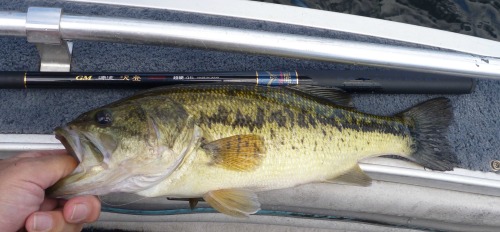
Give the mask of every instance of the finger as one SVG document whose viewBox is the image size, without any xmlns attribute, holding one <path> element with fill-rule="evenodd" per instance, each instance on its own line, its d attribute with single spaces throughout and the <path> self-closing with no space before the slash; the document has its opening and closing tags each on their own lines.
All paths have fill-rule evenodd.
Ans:
<svg viewBox="0 0 500 232">
<path fill-rule="evenodd" d="M 6 159 L 0 159 L 2 165 L 11 164 L 18 162 L 19 160 L 23 160 L 25 158 L 36 158 L 50 155 L 59 154 L 67 154 L 66 150 L 44 150 L 40 151 L 32 151 L 20 153 L 14 156 L 10 157 Z"/>
<path fill-rule="evenodd" d="M 67 223 L 64 219 L 62 211 L 49 211 L 47 212 L 36 212 L 29 216 L 26 222 L 25 226 L 28 232 L 71 232 L 76 231 L 80 232 L 83 228 L 83 224 L 77 224 Z"/>
<path fill-rule="evenodd" d="M 63 213 L 64 217 L 68 222 L 75 223 L 84 223 L 93 222 L 97 220 L 100 214 L 101 208 L 101 204 L 97 197 L 93 196 L 79 196 L 68 200 L 64 206 Z"/>
<path fill-rule="evenodd" d="M 36 151 L 24 152 L 13 157 L 16 158 L 36 158 L 45 156 L 49 155 L 58 154 L 67 154 L 66 150 L 62 149 L 57 149 L 59 150 L 48 150 Z"/>
<path fill-rule="evenodd" d="M 43 202 L 42 202 L 40 206 L 39 211 L 49 211 L 55 209 L 58 205 L 58 201 L 55 199 L 49 198 L 45 198 Z"/>
<path fill-rule="evenodd" d="M 57 207 L 59 208 L 63 208 L 66 203 L 67 203 L 68 199 L 60 198 L 56 200 L 58 200 L 58 205 Z"/>
<path fill-rule="evenodd" d="M 70 174 L 74 170 L 77 165 L 77 163 L 75 159 L 63 152 L 59 151 L 46 151 L 37 157 L 29 158 L 22 158 L 15 163 L 16 169 L 15 175 L 11 177 L 34 183 L 44 189 L 45 189 L 51 186 L 60 179 Z"/>
</svg>

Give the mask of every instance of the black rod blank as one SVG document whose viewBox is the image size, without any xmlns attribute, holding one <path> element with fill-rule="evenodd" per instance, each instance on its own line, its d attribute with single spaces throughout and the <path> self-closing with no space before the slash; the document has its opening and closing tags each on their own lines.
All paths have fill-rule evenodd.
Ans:
<svg viewBox="0 0 500 232">
<path fill-rule="evenodd" d="M 147 88 L 165 85 L 180 84 L 224 82 L 229 83 L 250 83 L 262 85 L 299 85 L 312 84 L 339 88 L 351 93 L 380 93 L 403 94 L 464 94 L 471 93 L 474 88 L 474 80 L 469 78 L 452 76 L 441 74 L 431 74 L 405 71 L 387 70 L 305 70 L 301 71 L 258 71 L 236 72 L 212 72 L 200 73 L 190 72 L 168 73 L 144 73 L 66 72 L 0 72 L 0 88 Z"/>
</svg>

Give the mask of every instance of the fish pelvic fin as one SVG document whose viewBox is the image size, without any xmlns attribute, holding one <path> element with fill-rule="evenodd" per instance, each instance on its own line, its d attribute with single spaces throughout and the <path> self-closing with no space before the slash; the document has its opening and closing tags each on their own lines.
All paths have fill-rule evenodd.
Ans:
<svg viewBox="0 0 500 232">
<path fill-rule="evenodd" d="M 453 118 L 453 111 L 449 98 L 440 97 L 426 101 L 411 108 L 397 115 L 398 117 L 402 117 L 406 124 L 410 125 L 410 132 L 415 141 L 413 145 L 413 153 L 408 157 L 425 167 L 435 170 L 442 171 L 452 170 L 457 165 L 458 161 L 456 156 L 452 151 L 445 134 Z"/>
<path fill-rule="evenodd" d="M 228 137 L 213 141 L 202 146 L 212 157 L 213 163 L 229 170 L 242 171 L 250 171 L 260 166 L 266 152 L 264 144 L 264 139 L 260 136 L 251 134 L 249 135 L 237 135 Z"/>
<path fill-rule="evenodd" d="M 242 189 L 221 189 L 208 192 L 209 193 L 204 194 L 203 198 L 209 205 L 215 209 L 220 212 L 234 217 L 247 218 L 251 214 L 253 214 L 260 210 L 260 204 L 257 196 L 254 192 Z"/>
<path fill-rule="evenodd" d="M 336 183 L 340 182 L 344 183 L 351 184 L 358 186 L 369 187 L 372 183 L 372 179 L 364 172 L 362 170 L 358 164 L 357 163 L 354 167 L 347 172 L 331 180 L 325 181 L 327 182 Z"/>
</svg>

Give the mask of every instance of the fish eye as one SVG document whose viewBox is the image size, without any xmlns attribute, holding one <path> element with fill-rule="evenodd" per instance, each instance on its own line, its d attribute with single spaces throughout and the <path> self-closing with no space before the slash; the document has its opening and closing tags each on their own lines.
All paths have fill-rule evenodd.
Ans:
<svg viewBox="0 0 500 232">
<path fill-rule="evenodd" d="M 111 112 L 108 110 L 101 110 L 97 112 L 96 111 L 95 118 L 95 122 L 100 126 L 109 126 L 111 125 L 113 120 Z"/>
</svg>

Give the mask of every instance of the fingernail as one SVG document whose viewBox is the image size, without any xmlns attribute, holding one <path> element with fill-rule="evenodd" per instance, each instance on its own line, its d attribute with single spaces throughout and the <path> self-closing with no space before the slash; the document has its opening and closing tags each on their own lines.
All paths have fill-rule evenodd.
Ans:
<svg viewBox="0 0 500 232">
<path fill-rule="evenodd" d="M 37 213 L 34 215 L 33 226 L 33 230 L 36 231 L 47 231 L 51 229 L 53 224 L 52 217 L 49 215 L 45 213 Z"/>
<path fill-rule="evenodd" d="M 76 204 L 74 208 L 73 209 L 72 214 L 70 220 L 73 222 L 80 222 L 86 219 L 87 215 L 89 211 L 88 206 L 85 204 Z"/>
</svg>

